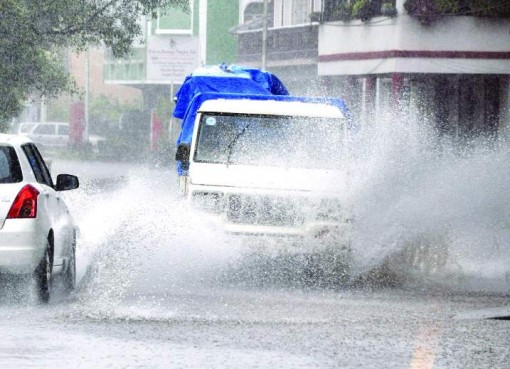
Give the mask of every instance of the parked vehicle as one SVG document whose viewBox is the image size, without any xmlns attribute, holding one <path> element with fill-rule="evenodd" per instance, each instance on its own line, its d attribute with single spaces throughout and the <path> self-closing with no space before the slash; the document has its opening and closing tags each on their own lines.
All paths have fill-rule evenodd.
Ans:
<svg viewBox="0 0 510 369">
<path fill-rule="evenodd" d="M 47 166 L 35 144 L 25 136 L 0 134 L 0 273 L 20 275 L 32 274 L 36 283 L 38 300 L 46 304 L 49 300 L 52 290 L 52 278 L 60 274 L 64 291 L 68 293 L 74 289 L 76 274 L 76 227 L 67 207 L 60 195 L 61 191 L 76 189 L 79 185 L 78 177 L 67 174 L 58 174 L 55 185 Z"/>
<path fill-rule="evenodd" d="M 182 119 L 182 130 L 179 138 L 176 156 L 182 191 L 190 204 L 215 217 L 227 232 L 242 236 L 287 239 L 299 244 L 306 240 L 315 245 L 319 244 L 335 252 L 349 254 L 350 225 L 349 206 L 341 200 L 347 188 L 347 169 L 342 164 L 348 133 L 348 111 L 343 101 L 336 99 L 289 96 L 280 81 L 268 72 L 237 67 L 233 71 L 223 69 L 201 70 L 188 77 L 177 94 L 177 100 L 174 116 Z"/>
<path fill-rule="evenodd" d="M 41 122 L 39 123 L 25 123 L 19 126 L 19 133 L 25 135 L 30 138 L 30 139 L 44 148 L 60 148 L 67 147 L 70 142 L 69 137 L 70 127 L 69 123 L 63 122 Z M 89 142 L 93 150 L 98 151 L 106 139 L 103 137 L 95 135 L 89 135 Z"/>
<path fill-rule="evenodd" d="M 38 123 L 26 134 L 29 138 L 45 147 L 66 147 L 69 142 L 69 124 L 65 123 L 51 122 L 47 122 L 43 123 Z"/>
<path fill-rule="evenodd" d="M 17 123 L 12 126 L 10 131 L 14 134 L 26 134 L 30 132 L 35 126 L 38 123 L 34 122 L 19 122 L 21 123 Z"/>
</svg>

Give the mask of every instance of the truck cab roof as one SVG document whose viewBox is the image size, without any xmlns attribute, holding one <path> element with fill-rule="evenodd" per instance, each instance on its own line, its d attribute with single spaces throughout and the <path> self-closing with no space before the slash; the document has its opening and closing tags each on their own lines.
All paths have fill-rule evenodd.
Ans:
<svg viewBox="0 0 510 369">
<path fill-rule="evenodd" d="M 339 107 L 331 104 L 302 101 L 294 99 L 277 100 L 271 99 L 254 100 L 241 96 L 237 99 L 227 99 L 223 98 L 208 100 L 204 101 L 197 112 L 215 112 L 239 114 L 276 115 L 310 116 L 321 117 L 340 118 L 344 116 Z"/>
<path fill-rule="evenodd" d="M 282 109 L 282 102 L 285 106 L 294 107 L 296 111 L 288 110 L 292 115 L 296 115 L 298 111 L 304 116 L 316 115 L 323 116 L 330 114 L 334 117 L 348 117 L 349 113 L 344 101 L 339 99 L 320 97 L 304 97 L 285 95 L 268 95 L 233 93 L 219 93 L 210 92 L 197 94 L 190 103 L 187 111 L 182 122 L 182 129 L 177 144 L 186 143 L 191 143 L 196 117 L 199 111 L 204 109 L 204 104 L 210 107 L 216 105 L 216 112 L 221 112 L 220 105 L 228 111 L 241 113 L 244 108 L 248 114 L 251 109 L 251 113 L 263 114 L 263 111 L 253 110 L 255 107 L 264 109 L 269 114 L 273 114 L 282 115 L 281 111 L 286 109 Z"/>
</svg>

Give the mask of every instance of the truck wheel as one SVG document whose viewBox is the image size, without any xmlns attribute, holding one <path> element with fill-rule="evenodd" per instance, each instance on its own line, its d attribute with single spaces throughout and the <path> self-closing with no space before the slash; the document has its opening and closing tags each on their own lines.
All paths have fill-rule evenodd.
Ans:
<svg viewBox="0 0 510 369">
<path fill-rule="evenodd" d="M 350 264 L 348 258 L 343 254 L 338 254 L 333 252 L 324 251 L 320 253 L 313 253 L 306 256 L 304 269 L 305 279 L 308 285 L 314 286 L 334 288 L 345 285 L 350 281 Z"/>
<path fill-rule="evenodd" d="M 41 261 L 36 269 L 34 274 L 36 285 L 37 298 L 40 303 L 48 303 L 50 299 L 51 282 L 52 272 L 52 267 L 49 244 L 48 244 L 44 255 Z"/>
</svg>

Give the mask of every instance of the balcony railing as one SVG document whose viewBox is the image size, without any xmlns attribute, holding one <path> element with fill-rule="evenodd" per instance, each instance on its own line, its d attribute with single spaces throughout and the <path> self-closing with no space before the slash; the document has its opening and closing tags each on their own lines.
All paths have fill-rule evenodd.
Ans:
<svg viewBox="0 0 510 369">
<path fill-rule="evenodd" d="M 312 24 L 310 25 L 270 29 L 268 30 L 267 39 L 267 59 L 269 63 L 272 61 L 283 61 L 299 59 L 309 59 L 311 63 L 316 63 L 318 52 L 318 25 Z M 257 30 L 238 33 L 238 52 L 237 61 L 240 63 L 251 63 L 261 61 L 262 43 L 262 30 Z"/>
</svg>

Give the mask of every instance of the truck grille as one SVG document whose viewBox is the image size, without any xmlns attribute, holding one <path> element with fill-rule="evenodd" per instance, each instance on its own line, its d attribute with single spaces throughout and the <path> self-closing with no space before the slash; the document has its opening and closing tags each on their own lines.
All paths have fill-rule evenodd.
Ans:
<svg viewBox="0 0 510 369">
<path fill-rule="evenodd" d="M 241 224 L 276 226 L 285 226 L 296 227 L 302 225 L 304 221 L 303 213 L 299 209 L 297 202 L 284 198 L 268 196 L 234 195 L 230 195 L 228 199 L 227 216 L 228 221 L 232 223 Z"/>
</svg>

